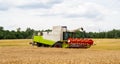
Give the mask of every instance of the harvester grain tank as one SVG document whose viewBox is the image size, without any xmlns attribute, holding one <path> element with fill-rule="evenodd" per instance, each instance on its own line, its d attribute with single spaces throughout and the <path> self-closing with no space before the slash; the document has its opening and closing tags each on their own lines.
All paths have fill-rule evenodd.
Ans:
<svg viewBox="0 0 120 64">
<path fill-rule="evenodd" d="M 77 38 L 73 35 L 75 35 L 75 31 L 74 33 L 75 30 L 71 31 L 67 30 L 67 27 L 65 26 L 53 26 L 52 32 L 47 32 L 39 33 L 39 35 L 33 37 L 33 42 L 30 44 L 35 45 L 39 47 L 42 46 L 47 47 L 51 47 L 66 48 L 87 48 L 91 47 L 92 44 L 93 46 L 93 40 L 92 39 L 84 38 Z M 83 28 L 80 29 L 83 30 Z"/>
</svg>

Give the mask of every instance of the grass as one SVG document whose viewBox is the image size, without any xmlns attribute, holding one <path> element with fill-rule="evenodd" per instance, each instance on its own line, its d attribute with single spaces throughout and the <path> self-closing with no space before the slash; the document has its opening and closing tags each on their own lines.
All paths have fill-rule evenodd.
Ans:
<svg viewBox="0 0 120 64">
<path fill-rule="evenodd" d="M 120 39 L 94 39 L 96 45 L 93 46 L 89 49 L 96 49 L 109 50 L 120 50 Z"/>
<path fill-rule="evenodd" d="M 30 43 L 31 39 L 15 39 L 11 40 L 0 40 L 0 47 L 9 46 L 29 46 L 29 41 Z"/>
<path fill-rule="evenodd" d="M 52 48 L 36 47 L 30 46 L 29 43 L 31 40 L 29 39 L 22 39 L 18 40 L 0 40 L 0 64 L 120 64 L 120 39 L 94 39 L 96 45 L 92 46 L 91 48 L 85 49 L 77 49 L 69 48 L 71 49 L 67 48 Z"/>
<path fill-rule="evenodd" d="M 120 39 L 93 39 L 95 44 L 96 45 L 91 46 L 90 50 L 91 49 L 95 49 L 104 50 L 120 50 Z M 30 39 L 16 39 L 12 40 L 0 40 L 0 47 L 4 47 L 13 46 L 30 46 L 29 43 L 29 42 L 33 41 Z"/>
</svg>

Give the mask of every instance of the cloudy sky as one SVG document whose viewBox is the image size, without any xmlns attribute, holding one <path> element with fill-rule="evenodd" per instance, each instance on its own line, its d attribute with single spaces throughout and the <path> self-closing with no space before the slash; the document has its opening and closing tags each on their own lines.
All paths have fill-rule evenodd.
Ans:
<svg viewBox="0 0 120 64">
<path fill-rule="evenodd" d="M 75 29 L 81 27 L 82 27 L 87 31 L 106 31 L 114 29 L 120 29 L 120 0 L 0 0 L 0 26 L 2 26 L 7 30 L 17 30 L 15 29 L 19 27 L 23 30 L 24 30 L 28 27 L 32 28 L 36 30 L 47 29 L 52 28 L 52 26 L 62 25 L 64 26 L 68 26 L 69 29 Z"/>
</svg>

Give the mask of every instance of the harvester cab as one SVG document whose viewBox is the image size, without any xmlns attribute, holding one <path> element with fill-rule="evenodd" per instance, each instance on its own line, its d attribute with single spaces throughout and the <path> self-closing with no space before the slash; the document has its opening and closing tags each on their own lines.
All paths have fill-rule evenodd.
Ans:
<svg viewBox="0 0 120 64">
<path fill-rule="evenodd" d="M 89 48 L 92 44 L 93 46 L 93 40 L 85 38 L 76 38 L 75 35 L 75 31 L 79 29 L 77 29 L 72 31 L 68 31 L 66 26 L 54 26 L 52 30 L 52 32 L 47 32 L 39 33 L 41 34 L 33 37 L 33 44 L 32 42 L 33 45 L 42 46 L 53 47 L 57 47 L 62 48 L 60 47 L 67 48 Z M 82 30 L 83 32 L 83 28 L 79 28 Z"/>
</svg>

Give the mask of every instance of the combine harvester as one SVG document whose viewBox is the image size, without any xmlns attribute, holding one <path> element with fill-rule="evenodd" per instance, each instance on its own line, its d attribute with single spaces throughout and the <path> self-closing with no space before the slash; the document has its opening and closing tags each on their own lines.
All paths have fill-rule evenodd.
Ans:
<svg viewBox="0 0 120 64">
<path fill-rule="evenodd" d="M 75 35 L 75 31 L 68 31 L 66 26 L 54 26 L 51 32 L 46 32 L 38 33 L 38 35 L 37 36 L 33 36 L 33 42 L 29 44 L 31 44 L 39 47 L 44 47 L 42 46 L 46 47 L 50 47 L 65 48 L 87 48 L 91 47 L 92 44 L 93 46 L 93 40 L 86 38 L 77 38 L 73 35 Z M 81 29 L 82 31 L 84 30 L 82 29 Z"/>
</svg>

